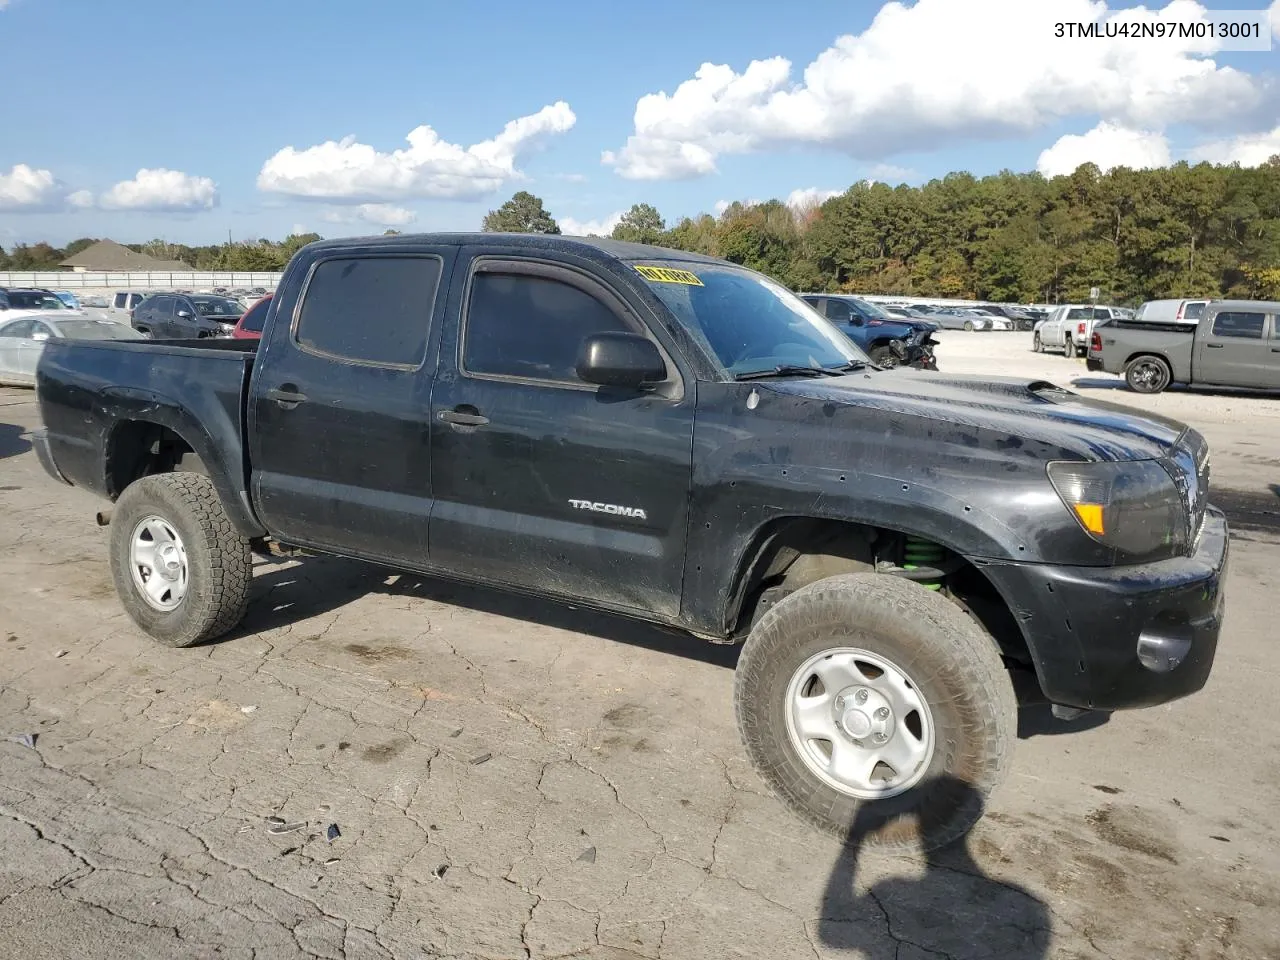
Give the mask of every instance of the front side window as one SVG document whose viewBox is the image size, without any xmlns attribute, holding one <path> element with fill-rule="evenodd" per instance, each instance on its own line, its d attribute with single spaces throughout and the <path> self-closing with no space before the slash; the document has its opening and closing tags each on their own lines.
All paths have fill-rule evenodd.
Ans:
<svg viewBox="0 0 1280 960">
<path fill-rule="evenodd" d="M 30 339 L 33 333 L 36 322 L 32 319 L 25 319 L 12 322 L 6 325 L 0 326 L 0 337 L 20 339 Z"/>
<path fill-rule="evenodd" d="M 434 302 L 443 267 L 439 257 L 387 256 L 338 258 L 321 261 L 315 266 L 305 291 L 295 333 L 297 344 L 312 352 L 353 361 L 386 366 L 415 367 L 424 359 Z"/>
<path fill-rule="evenodd" d="M 735 266 L 715 263 L 665 261 L 659 265 L 633 265 L 652 291 L 696 340 L 700 340 L 727 373 L 734 376 L 768 371 L 780 366 L 801 365 L 809 367 L 837 368 L 868 359 L 853 342 L 799 297 L 764 276 Z M 831 299 L 827 306 L 844 302 Z"/>
<path fill-rule="evenodd" d="M 481 271 L 473 276 L 467 311 L 462 367 L 469 373 L 569 382 L 577 382 L 576 363 L 583 339 L 599 332 L 635 332 L 606 304 L 575 285 L 546 277 Z"/>
<path fill-rule="evenodd" d="M 1213 335 L 1219 337 L 1250 339 L 1262 339 L 1265 326 L 1266 315 L 1262 313 L 1244 312 L 1223 312 L 1216 315 L 1213 324 Z"/>
</svg>

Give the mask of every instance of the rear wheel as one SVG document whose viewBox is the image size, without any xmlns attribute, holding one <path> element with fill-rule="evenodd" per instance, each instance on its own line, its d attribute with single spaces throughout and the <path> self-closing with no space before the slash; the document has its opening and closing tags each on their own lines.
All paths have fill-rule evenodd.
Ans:
<svg viewBox="0 0 1280 960">
<path fill-rule="evenodd" d="M 962 838 L 982 815 L 985 799 L 1002 780 L 1016 727 L 1014 693 L 995 644 L 951 601 L 915 583 L 887 575 L 859 574 L 822 579 L 788 596 L 762 617 L 746 642 L 735 676 L 735 701 L 740 731 L 755 767 L 793 812 L 817 827 L 848 841 L 890 850 L 933 849 Z"/>
<path fill-rule="evenodd" d="M 246 608 L 251 571 L 249 542 L 236 531 L 225 513 L 210 478 L 192 473 L 169 473 L 143 477 L 126 488 L 116 504 L 110 530 L 110 563 L 117 592 L 127 613 L 146 633 L 163 643 L 181 648 L 222 635 L 238 623 Z"/>
<path fill-rule="evenodd" d="M 1125 380 L 1130 389 L 1140 393 L 1154 394 L 1163 391 L 1171 381 L 1171 370 L 1166 360 L 1154 355 L 1145 355 L 1134 358 L 1125 368 Z"/>
</svg>

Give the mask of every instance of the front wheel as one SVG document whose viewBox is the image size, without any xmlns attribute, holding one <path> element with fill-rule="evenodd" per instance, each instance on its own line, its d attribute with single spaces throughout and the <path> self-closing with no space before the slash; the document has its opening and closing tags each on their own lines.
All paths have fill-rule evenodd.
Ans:
<svg viewBox="0 0 1280 960">
<path fill-rule="evenodd" d="M 975 328 L 973 322 L 969 320 L 965 320 L 963 325 L 963 329 L 968 332 L 972 332 Z"/>
<path fill-rule="evenodd" d="M 1032 346 L 1033 352 L 1042 353 L 1044 349 L 1039 331 L 1033 334 L 1033 344 Z"/>
<path fill-rule="evenodd" d="M 251 570 L 250 543 L 234 529 L 208 476 L 185 472 L 145 476 L 127 487 L 117 502 L 110 528 L 110 564 L 116 589 L 124 608 L 137 625 L 155 639 L 170 646 L 185 647 L 222 635 L 238 623 L 246 609 Z"/>
<path fill-rule="evenodd" d="M 1171 381 L 1171 371 L 1167 361 L 1160 357 L 1152 355 L 1144 355 L 1133 359 L 1125 368 L 1125 379 L 1129 388 L 1139 393 L 1155 394 L 1164 390 Z"/>
<path fill-rule="evenodd" d="M 868 353 L 868 355 L 874 365 L 887 369 L 896 368 L 899 364 L 899 358 L 888 345 L 883 345 L 872 348 Z"/>
<path fill-rule="evenodd" d="M 794 813 L 815 826 L 844 840 L 885 850 L 911 851 L 938 848 L 962 838 L 982 815 L 985 800 L 1002 780 L 1016 729 L 1016 706 L 1012 686 L 994 642 L 951 601 L 913 582 L 881 573 L 831 577 L 804 587 L 780 602 L 764 616 L 746 641 L 735 676 L 735 703 L 740 732 L 755 768 Z"/>
</svg>

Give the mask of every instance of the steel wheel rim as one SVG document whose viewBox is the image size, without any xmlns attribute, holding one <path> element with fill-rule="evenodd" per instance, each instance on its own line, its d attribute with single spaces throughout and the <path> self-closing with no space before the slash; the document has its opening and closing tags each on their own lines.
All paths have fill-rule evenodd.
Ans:
<svg viewBox="0 0 1280 960">
<path fill-rule="evenodd" d="M 137 522 L 131 532 L 129 561 L 131 577 L 136 590 L 148 605 L 161 612 L 170 612 L 180 606 L 189 589 L 189 562 L 183 541 L 173 525 L 160 516 L 150 515 Z"/>
<path fill-rule="evenodd" d="M 809 658 L 793 674 L 786 691 L 786 721 L 789 740 L 808 771 L 838 792 L 864 800 L 889 799 L 914 787 L 927 772 L 935 750 L 935 730 L 929 705 L 904 670 L 885 657 L 861 648 L 841 647 L 827 649 Z"/>
</svg>

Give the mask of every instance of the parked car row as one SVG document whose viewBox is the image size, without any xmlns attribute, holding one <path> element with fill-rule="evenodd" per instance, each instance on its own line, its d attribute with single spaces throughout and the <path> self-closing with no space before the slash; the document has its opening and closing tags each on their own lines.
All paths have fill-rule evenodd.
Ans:
<svg viewBox="0 0 1280 960">
<path fill-rule="evenodd" d="M 853 296 L 836 294 L 804 294 L 802 299 L 833 323 L 862 349 L 877 366 L 894 367 L 903 364 L 937 370 L 934 350 L 936 343 L 930 336 L 939 326 L 927 320 L 897 317 L 875 304 Z"/>
</svg>

